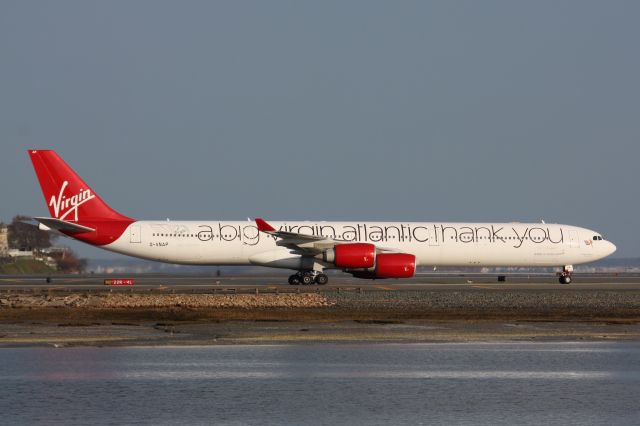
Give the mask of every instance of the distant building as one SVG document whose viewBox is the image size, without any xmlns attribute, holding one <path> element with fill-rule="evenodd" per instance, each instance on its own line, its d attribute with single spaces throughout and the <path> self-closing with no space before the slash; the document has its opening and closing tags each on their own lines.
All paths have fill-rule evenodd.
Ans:
<svg viewBox="0 0 640 426">
<path fill-rule="evenodd" d="M 17 258 L 22 257 L 22 258 L 27 257 L 34 257 L 34 252 L 30 250 L 11 249 L 6 252 L 9 256 L 13 258 Z"/>
<path fill-rule="evenodd" d="M 8 244 L 8 229 L 4 224 L 0 224 L 0 257 L 6 257 L 8 254 L 9 249 Z"/>
</svg>

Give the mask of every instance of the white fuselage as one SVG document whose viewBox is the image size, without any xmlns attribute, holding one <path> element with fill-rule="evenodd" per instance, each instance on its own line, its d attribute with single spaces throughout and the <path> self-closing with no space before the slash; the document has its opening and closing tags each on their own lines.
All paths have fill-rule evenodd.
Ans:
<svg viewBox="0 0 640 426">
<path fill-rule="evenodd" d="M 415 254 L 418 266 L 553 266 L 572 265 L 589 262 L 603 258 L 615 251 L 614 244 L 600 238 L 597 232 L 575 226 L 538 223 L 456 223 L 434 222 L 288 222 L 271 222 L 275 229 L 289 232 L 324 236 L 347 242 L 369 242 L 381 249 Z M 216 265 L 259 265 L 295 269 L 300 268 L 300 256 L 276 244 L 277 239 L 258 230 L 254 222 L 232 221 L 136 221 L 115 242 L 102 247 L 109 250 L 146 259 L 181 264 Z"/>
</svg>

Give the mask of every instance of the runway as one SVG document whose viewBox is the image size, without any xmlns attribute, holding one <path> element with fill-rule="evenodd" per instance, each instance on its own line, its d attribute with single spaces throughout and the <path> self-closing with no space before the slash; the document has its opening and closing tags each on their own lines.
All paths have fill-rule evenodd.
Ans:
<svg viewBox="0 0 640 426">
<path fill-rule="evenodd" d="M 292 286 L 287 283 L 285 275 L 242 275 L 226 276 L 155 274 L 83 275 L 21 276 L 0 276 L 0 292 L 40 290 L 65 291 L 102 291 L 167 292 L 250 292 L 254 291 L 267 292 L 318 292 L 348 290 L 389 291 L 414 290 L 444 291 L 499 290 L 581 290 L 640 290 L 640 273 L 600 274 L 574 274 L 572 283 L 567 285 L 559 284 L 554 274 L 504 274 L 505 281 L 498 281 L 498 274 L 423 273 L 411 279 L 389 280 L 362 280 L 343 274 L 330 275 L 329 285 Z M 133 279 L 136 283 L 132 286 L 107 286 L 104 281 L 113 279 Z"/>
</svg>

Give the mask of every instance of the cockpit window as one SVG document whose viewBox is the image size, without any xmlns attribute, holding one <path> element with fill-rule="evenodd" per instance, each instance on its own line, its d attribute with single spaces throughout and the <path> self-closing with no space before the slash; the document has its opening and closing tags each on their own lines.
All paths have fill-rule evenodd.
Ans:
<svg viewBox="0 0 640 426">
<path fill-rule="evenodd" d="M 594 235 L 596 236 L 593 236 L 593 240 L 603 240 L 603 237 L 598 235 Z"/>
</svg>

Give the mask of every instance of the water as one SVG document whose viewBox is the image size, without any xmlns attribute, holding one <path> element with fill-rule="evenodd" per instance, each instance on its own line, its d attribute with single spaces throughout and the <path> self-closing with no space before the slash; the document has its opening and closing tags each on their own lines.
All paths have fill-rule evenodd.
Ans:
<svg viewBox="0 0 640 426">
<path fill-rule="evenodd" d="M 481 424 L 640 425 L 640 409 L 636 401 L 640 393 L 640 342 L 562 343 L 376 344 L 112 348 L 38 348 L 0 349 L 0 424 L 88 424 L 111 425 L 215 424 L 224 425 L 306 424 L 315 425 Z"/>
</svg>

